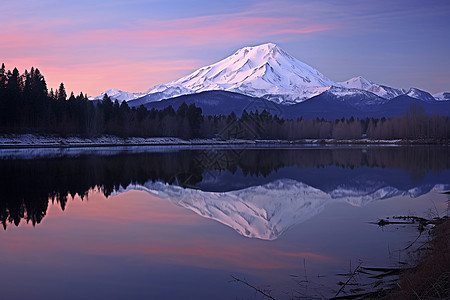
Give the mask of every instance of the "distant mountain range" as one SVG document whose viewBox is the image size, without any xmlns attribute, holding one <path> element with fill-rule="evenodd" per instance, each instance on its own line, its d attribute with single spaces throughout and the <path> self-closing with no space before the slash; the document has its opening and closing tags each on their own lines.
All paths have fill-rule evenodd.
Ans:
<svg viewBox="0 0 450 300">
<path fill-rule="evenodd" d="M 268 43 L 262 45 L 240 49 L 230 56 L 214 64 L 203 67 L 186 76 L 167 84 L 158 85 L 143 93 L 131 93 L 114 89 L 109 90 L 91 100 L 101 100 L 105 93 L 114 100 L 125 101 L 132 107 L 143 105 L 148 108 L 161 109 L 169 105 L 177 107 L 183 102 L 194 103 L 202 108 L 204 114 L 227 114 L 233 111 L 239 116 L 245 108 L 248 111 L 262 108 L 289 118 L 303 117 L 308 118 L 314 117 L 337 118 L 350 116 L 361 117 L 389 117 L 403 114 L 412 103 L 423 105 L 427 113 L 438 113 L 450 116 L 450 93 L 444 92 L 432 95 L 425 91 L 413 88 L 407 91 L 378 84 L 361 77 L 356 77 L 343 82 L 334 82 L 315 69 L 296 59 L 274 44 Z"/>
<path fill-rule="evenodd" d="M 225 91 L 208 91 L 195 94 L 184 95 L 159 101 L 147 102 L 142 102 L 143 98 L 127 101 L 131 107 L 136 107 L 142 104 L 148 109 L 153 109 L 160 110 L 170 105 L 176 110 L 182 103 L 193 104 L 201 108 L 204 115 L 227 115 L 234 111 L 239 117 L 244 109 L 248 112 L 257 110 L 261 112 L 265 110 L 272 114 L 284 119 L 294 119 L 301 117 L 307 119 L 324 118 L 328 120 L 355 117 L 361 118 L 372 117 L 376 118 L 387 117 L 400 116 L 413 104 L 421 105 L 430 114 L 450 115 L 450 101 L 436 101 L 433 103 L 429 103 L 404 95 L 388 100 L 369 93 L 364 91 L 353 94 L 348 94 L 344 97 L 340 96 L 337 90 L 342 88 L 332 88 L 332 89 L 299 103 L 290 105 L 279 104 L 263 98 L 257 98 L 237 93 Z"/>
</svg>

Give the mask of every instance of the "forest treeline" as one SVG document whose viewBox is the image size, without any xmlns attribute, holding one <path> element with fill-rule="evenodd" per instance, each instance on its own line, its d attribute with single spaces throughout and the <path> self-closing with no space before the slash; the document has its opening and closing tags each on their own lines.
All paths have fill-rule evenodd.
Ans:
<svg viewBox="0 0 450 300">
<path fill-rule="evenodd" d="M 171 105 L 162 110 L 147 110 L 144 106 L 130 108 L 126 102 L 113 101 L 106 94 L 100 102 L 89 101 L 86 94 L 81 93 L 76 96 L 72 93 L 68 95 L 62 82 L 56 90 L 48 90 L 45 78 L 36 67 L 20 75 L 17 68 L 7 71 L 3 63 L 0 69 L 0 133 L 26 133 L 55 134 L 63 136 L 77 135 L 89 137 L 107 134 L 122 136 L 157 137 L 179 137 L 184 139 L 199 138 L 279 139 L 294 140 L 311 138 L 316 139 L 358 139 L 365 137 L 372 139 L 448 139 L 450 135 L 450 118 L 438 115 L 429 116 L 421 106 L 413 106 L 401 117 L 375 119 L 371 118 L 361 119 L 353 118 L 330 121 L 323 119 L 306 120 L 301 117 L 293 120 L 282 119 L 265 111 L 244 111 L 239 118 L 234 112 L 227 116 L 203 116 L 201 108 L 183 103 L 176 111 Z"/>
</svg>

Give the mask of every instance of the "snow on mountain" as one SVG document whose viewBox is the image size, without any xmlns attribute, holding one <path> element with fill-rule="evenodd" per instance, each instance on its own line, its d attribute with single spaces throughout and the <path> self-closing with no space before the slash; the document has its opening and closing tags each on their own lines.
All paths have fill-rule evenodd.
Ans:
<svg viewBox="0 0 450 300">
<path fill-rule="evenodd" d="M 316 88 L 337 85 L 334 81 L 327 78 L 318 71 L 306 64 L 294 58 L 274 44 L 269 43 L 253 47 L 245 47 L 237 51 L 232 55 L 215 64 L 204 67 L 168 85 L 179 84 L 195 92 L 211 90 L 224 90 L 242 93 L 251 96 L 262 97 L 270 99 L 272 95 L 282 95 L 285 101 L 293 103 L 300 102 L 317 94 L 324 91 Z"/>
<path fill-rule="evenodd" d="M 278 103 L 289 104 L 297 103 L 324 92 L 331 86 L 341 86 L 324 76 L 317 70 L 291 56 L 276 45 L 271 43 L 251 47 L 245 47 L 237 51 L 232 55 L 214 64 L 203 67 L 186 76 L 167 84 L 161 84 L 149 89 L 145 94 L 135 94 L 123 92 L 117 98 L 123 100 L 130 100 L 145 96 L 144 102 L 151 102 L 187 94 L 213 90 L 223 90 L 235 92 L 250 96 L 265 98 Z M 101 99 L 104 95 L 99 95 L 93 99 Z"/>
<path fill-rule="evenodd" d="M 435 100 L 440 101 L 450 101 L 450 92 L 443 92 L 439 93 L 432 95 L 435 99 Z"/>
<path fill-rule="evenodd" d="M 105 94 L 107 94 L 112 100 L 113 101 L 118 100 L 118 102 L 127 101 L 139 98 L 145 95 L 145 93 L 132 93 L 116 89 L 110 89 L 99 95 L 95 97 L 89 97 L 89 100 L 102 100 Z"/>
<path fill-rule="evenodd" d="M 169 98 L 186 94 L 190 94 L 195 92 L 191 89 L 187 88 L 180 84 L 160 84 L 150 89 L 144 94 L 164 93 L 164 95 L 168 98 Z"/>
<path fill-rule="evenodd" d="M 362 77 L 358 76 L 350 79 L 344 82 L 339 82 L 340 85 L 346 88 L 363 90 L 371 92 L 383 98 L 387 99 L 391 99 L 401 95 L 405 94 L 404 90 L 397 89 L 382 85 L 377 84 Z"/>
<path fill-rule="evenodd" d="M 330 87 L 325 93 L 336 96 L 339 99 L 355 107 L 359 108 L 386 103 L 388 100 L 377 95 L 371 92 L 367 91 L 363 89 L 354 88 Z"/>
<path fill-rule="evenodd" d="M 425 102 L 432 103 L 436 101 L 436 99 L 429 93 L 419 89 L 415 88 L 411 88 L 406 94 L 408 96 Z"/>
<path fill-rule="evenodd" d="M 379 97 L 389 100 L 404 94 L 428 102 L 434 101 L 433 96 L 423 91 L 414 88 L 407 91 L 378 84 L 359 76 L 343 82 L 335 82 L 325 76 L 315 69 L 293 57 L 273 43 L 267 43 L 262 45 L 241 48 L 232 55 L 216 63 L 201 68 L 186 76 L 172 82 L 155 86 L 144 93 L 131 93 L 115 89 L 104 92 L 114 100 L 122 101 L 137 100 L 136 105 L 144 104 L 183 95 L 193 94 L 205 91 L 220 90 L 234 92 L 254 97 L 261 97 L 276 103 L 288 105 L 298 103 L 332 89 L 332 93 L 341 97 L 363 95 L 365 99 L 374 98 L 367 93 L 357 92 L 362 91 L 369 92 Z M 437 99 L 449 99 L 447 92 L 436 95 Z M 98 100 L 103 99 L 103 94 L 89 99 Z M 380 100 L 375 97 L 373 101 Z"/>
<path fill-rule="evenodd" d="M 350 186 L 340 186 L 328 193 L 300 182 L 290 179 L 281 179 L 265 184 L 227 192 L 212 192 L 195 189 L 185 188 L 160 182 L 149 181 L 143 185 L 136 185 L 132 184 L 125 188 L 120 188 L 118 194 L 130 190 L 141 190 L 159 198 L 168 199 L 177 205 L 184 207 L 203 217 L 217 221 L 232 228 L 237 232 L 245 237 L 269 240 L 274 240 L 291 227 L 303 222 L 319 213 L 331 202 L 343 202 L 355 206 L 363 206 L 373 201 L 390 198 L 401 195 L 408 195 L 414 197 L 430 191 L 433 187 L 419 188 L 408 191 L 403 191 L 390 186 L 374 185 L 370 188 L 357 188 Z M 444 188 L 449 188 L 446 184 Z"/>
</svg>

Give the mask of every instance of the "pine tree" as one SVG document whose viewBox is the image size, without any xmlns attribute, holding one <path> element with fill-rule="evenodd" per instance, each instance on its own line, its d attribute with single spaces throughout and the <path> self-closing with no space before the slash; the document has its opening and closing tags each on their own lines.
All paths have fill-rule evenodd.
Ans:
<svg viewBox="0 0 450 300">
<path fill-rule="evenodd" d="M 34 82 L 35 92 L 36 96 L 40 98 L 45 97 L 47 96 L 48 92 L 47 84 L 45 79 L 43 75 L 40 72 L 38 68 L 36 68 L 34 72 L 34 77 L 33 84 Z"/>
<path fill-rule="evenodd" d="M 188 106 L 184 101 L 179 107 L 176 112 L 177 118 L 179 118 L 181 120 L 185 117 L 188 109 Z"/>
<path fill-rule="evenodd" d="M 57 100 L 60 101 L 66 101 L 67 97 L 67 94 L 63 83 L 61 83 L 58 90 L 58 96 Z"/>
<path fill-rule="evenodd" d="M 5 93 L 6 89 L 7 79 L 5 67 L 4 63 L 2 63 L 2 65 L 0 69 L 0 126 L 4 126 L 6 121 L 7 108 L 7 104 L 6 101 L 7 101 Z"/>
<path fill-rule="evenodd" d="M 70 102 L 74 102 L 75 100 L 75 96 L 73 92 L 74 91 L 72 91 L 69 97 L 68 101 Z"/>
<path fill-rule="evenodd" d="M 7 79 L 7 75 L 4 63 L 2 63 L 2 65 L 0 69 L 0 92 L 5 89 L 6 89 Z"/>
<path fill-rule="evenodd" d="M 190 104 L 187 110 L 186 115 L 187 118 L 190 126 L 192 130 L 192 134 L 195 138 L 199 136 L 200 128 L 203 122 L 202 109 L 198 107 L 195 106 L 195 104 Z"/>
<path fill-rule="evenodd" d="M 17 98 L 20 94 L 22 89 L 22 79 L 17 68 L 14 68 L 12 74 L 9 70 L 7 77 L 8 75 L 7 86 L 6 85 L 8 96 L 11 97 Z"/>
</svg>

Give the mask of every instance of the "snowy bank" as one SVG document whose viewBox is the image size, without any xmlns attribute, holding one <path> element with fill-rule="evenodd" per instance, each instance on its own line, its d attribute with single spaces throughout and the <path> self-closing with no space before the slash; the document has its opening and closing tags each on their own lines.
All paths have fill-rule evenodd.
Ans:
<svg viewBox="0 0 450 300">
<path fill-rule="evenodd" d="M 154 137 L 150 138 L 136 137 L 119 137 L 110 135 L 106 135 L 95 137 L 82 137 L 76 136 L 64 137 L 53 135 L 23 134 L 4 134 L 0 136 L 0 148 L 59 148 L 84 147 L 132 146 L 180 146 L 213 145 L 247 145 L 251 146 L 278 145 L 381 145 L 397 145 L 420 144 L 443 144 L 448 145 L 448 141 L 432 140 L 402 140 L 398 139 L 392 140 L 373 140 L 367 139 L 347 140 L 325 139 L 307 139 L 291 141 L 285 140 L 266 140 L 222 139 L 218 138 L 185 140 L 174 137 Z"/>
</svg>

